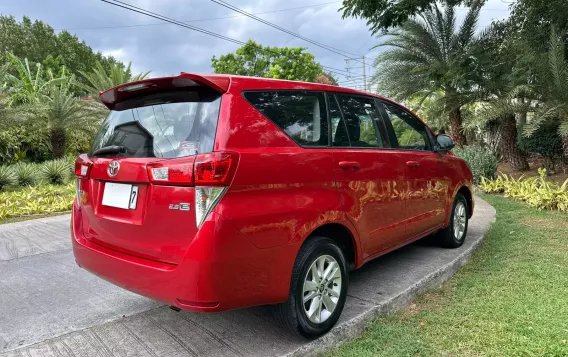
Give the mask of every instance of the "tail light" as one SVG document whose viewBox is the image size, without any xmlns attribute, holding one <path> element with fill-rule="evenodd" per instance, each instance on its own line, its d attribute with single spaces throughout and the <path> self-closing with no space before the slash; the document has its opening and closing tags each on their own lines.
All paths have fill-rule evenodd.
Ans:
<svg viewBox="0 0 568 357">
<path fill-rule="evenodd" d="M 187 158 L 183 158 L 170 160 L 166 160 L 148 164 L 147 168 L 149 180 L 154 183 L 164 185 L 191 186 L 193 185 L 193 163 L 194 157 L 189 157 Z"/>
<path fill-rule="evenodd" d="M 93 165 L 92 160 L 91 162 L 86 154 L 80 154 L 76 160 L 75 163 L 75 176 L 78 178 L 88 179 Z"/>
<path fill-rule="evenodd" d="M 84 195 L 84 191 L 81 188 L 82 181 L 89 178 L 93 164 L 89 159 L 86 154 L 80 154 L 75 162 L 75 174 L 76 178 L 75 183 L 76 193 L 75 197 L 78 209 L 81 210 L 82 200 Z"/>
<path fill-rule="evenodd" d="M 195 156 L 170 160 L 166 160 L 148 164 L 147 168 L 149 179 L 152 183 L 164 185 L 189 186 L 195 186 L 195 201 L 196 223 L 199 228 L 227 190 L 228 186 L 232 180 L 237 166 L 239 157 L 237 153 L 225 152 L 215 152 Z"/>
<path fill-rule="evenodd" d="M 199 228 L 216 205 L 220 200 L 227 189 L 227 187 L 210 187 L 196 186 L 195 189 L 195 201 L 196 223 Z"/>
</svg>

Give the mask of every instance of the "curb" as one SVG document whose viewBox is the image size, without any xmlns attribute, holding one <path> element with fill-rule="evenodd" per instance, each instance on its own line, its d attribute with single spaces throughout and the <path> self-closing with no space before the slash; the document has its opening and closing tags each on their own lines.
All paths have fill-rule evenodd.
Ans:
<svg viewBox="0 0 568 357">
<path fill-rule="evenodd" d="M 382 315 L 389 315 L 405 307 L 419 295 L 441 285 L 448 280 L 463 266 L 468 262 L 476 250 L 480 247 L 483 242 L 485 234 L 495 220 L 495 211 L 493 207 L 479 197 L 475 197 L 476 203 L 476 210 L 481 216 L 486 210 L 491 216 L 489 219 L 481 223 L 481 236 L 470 246 L 452 261 L 440 267 L 438 271 L 432 273 L 417 282 L 412 286 L 386 301 L 373 306 L 368 310 L 353 318 L 338 325 L 325 335 L 285 355 L 287 357 L 293 357 L 316 356 L 337 347 L 362 335 L 368 325 L 378 317 Z"/>
</svg>

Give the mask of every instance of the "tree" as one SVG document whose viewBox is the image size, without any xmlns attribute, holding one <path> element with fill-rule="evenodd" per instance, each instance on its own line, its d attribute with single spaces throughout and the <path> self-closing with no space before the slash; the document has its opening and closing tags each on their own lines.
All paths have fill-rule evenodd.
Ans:
<svg viewBox="0 0 568 357">
<path fill-rule="evenodd" d="M 217 58 L 213 55 L 212 62 L 212 66 L 215 73 L 233 74 L 260 77 L 314 82 L 318 76 L 324 73 L 322 66 L 315 61 L 314 55 L 304 52 L 306 48 L 291 48 L 265 47 L 251 40 L 247 44 L 240 48 L 234 53 L 228 53 Z"/>
<path fill-rule="evenodd" d="M 100 52 L 96 52 L 83 41 L 67 31 L 62 31 L 57 34 L 51 26 L 41 21 L 32 21 L 25 15 L 20 23 L 12 16 L 0 16 L 0 57 L 9 52 L 20 58 L 26 58 L 31 64 L 40 63 L 55 71 L 46 61 L 52 64 L 55 60 L 60 65 L 66 67 L 68 71 L 76 77 L 79 83 L 83 82 L 82 72 L 88 72 L 99 61 L 107 71 L 111 66 L 118 63 L 112 56 L 103 56 Z M 78 94 L 78 87 L 72 89 Z"/>
<path fill-rule="evenodd" d="M 27 59 L 22 60 L 9 53 L 10 62 L 18 74 L 18 77 L 8 73 L 3 76 L 7 79 L 8 107 L 8 115 L 0 115 L 0 126 L 2 130 L 25 126 L 29 128 L 35 128 L 39 127 L 46 128 L 53 158 L 59 158 L 64 156 L 69 131 L 81 131 L 91 134 L 100 123 L 101 119 L 106 115 L 107 110 L 95 105 L 91 102 L 82 102 L 74 94 L 75 78 L 63 70 L 60 77 L 54 77 L 50 70 L 44 71 L 42 65 L 37 63 L 32 67 Z"/>
<path fill-rule="evenodd" d="M 488 30 L 484 32 L 474 55 L 478 60 L 478 72 L 481 107 L 473 123 L 486 129 L 488 123 L 497 124 L 500 129 L 503 158 L 517 171 L 524 171 L 529 169 L 528 161 L 524 152 L 517 146 L 518 130 L 516 115 L 526 116 L 529 103 L 525 101 L 525 94 L 523 89 L 530 80 L 531 72 L 522 59 L 523 53 L 527 50 L 522 43 L 511 38 L 510 27 L 508 23 L 499 22 L 493 24 Z"/>
<path fill-rule="evenodd" d="M 420 104 L 423 100 L 444 93 L 436 103 L 447 116 L 452 135 L 459 146 L 467 144 L 463 130 L 461 109 L 464 105 L 473 101 L 477 96 L 475 89 L 477 78 L 476 60 L 472 55 L 479 40 L 475 33 L 481 2 L 474 2 L 460 27 L 456 29 L 456 19 L 454 7 L 447 7 L 443 13 L 436 5 L 421 14 L 419 18 L 414 18 L 408 21 L 400 28 L 382 36 L 385 40 L 375 47 L 387 47 L 387 50 L 376 59 L 374 65 L 377 69 L 372 81 L 391 96 L 400 101 L 417 96 L 421 98 Z"/>
<path fill-rule="evenodd" d="M 553 27 L 557 33 L 563 37 L 564 41 L 568 40 L 568 1 L 564 0 L 516 0 L 511 6 L 511 15 L 508 22 L 516 36 L 526 41 L 529 47 L 544 52 L 548 50 L 549 41 Z"/>
<path fill-rule="evenodd" d="M 531 122 L 526 125 L 524 134 L 530 136 L 543 123 L 551 119 L 558 120 L 560 124 L 558 129 L 560 134 L 563 138 L 565 152 L 568 152 L 568 61 L 565 57 L 566 50 L 566 46 L 561 36 L 553 30 L 550 37 L 549 44 L 549 50 L 538 62 L 541 63 L 541 72 L 537 79 L 537 83 L 532 87 L 537 103 L 534 109 L 534 116 Z M 534 66 L 539 66 L 536 62 Z"/>
<path fill-rule="evenodd" d="M 79 71 L 84 79 L 84 83 L 79 83 L 78 85 L 97 100 L 100 100 L 98 94 L 101 92 L 118 85 L 129 82 L 141 80 L 147 77 L 150 72 L 140 73 L 133 76 L 131 69 L 131 62 L 126 67 L 121 63 L 116 63 L 109 65 L 110 69 L 107 71 L 101 62 L 96 62 L 94 67 L 88 72 Z"/>
<path fill-rule="evenodd" d="M 331 74 L 331 73 L 326 72 L 322 74 L 318 76 L 317 76 L 314 82 L 317 83 L 329 85 L 339 86 L 337 81 Z"/>
<path fill-rule="evenodd" d="M 343 18 L 349 17 L 362 18 L 367 19 L 367 24 L 370 28 L 374 35 L 381 30 L 386 30 L 390 28 L 401 26 L 408 20 L 414 16 L 429 10 L 432 6 L 436 4 L 436 0 L 343 0 L 343 5 L 340 11 L 343 11 Z M 455 6 L 461 4 L 465 4 L 469 6 L 475 3 L 475 0 L 443 0 L 442 3 L 446 6 Z"/>
</svg>

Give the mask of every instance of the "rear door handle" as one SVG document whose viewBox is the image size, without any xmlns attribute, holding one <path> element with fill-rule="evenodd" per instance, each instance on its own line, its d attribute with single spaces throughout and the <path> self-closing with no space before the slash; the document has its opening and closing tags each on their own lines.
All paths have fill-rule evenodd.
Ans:
<svg viewBox="0 0 568 357">
<path fill-rule="evenodd" d="M 338 165 L 339 165 L 340 168 L 344 169 L 348 169 L 352 168 L 354 169 L 358 169 L 360 165 L 360 163 L 355 161 L 340 161 Z"/>
<path fill-rule="evenodd" d="M 420 166 L 419 162 L 415 161 L 407 161 L 406 164 L 408 167 L 418 167 Z"/>
</svg>

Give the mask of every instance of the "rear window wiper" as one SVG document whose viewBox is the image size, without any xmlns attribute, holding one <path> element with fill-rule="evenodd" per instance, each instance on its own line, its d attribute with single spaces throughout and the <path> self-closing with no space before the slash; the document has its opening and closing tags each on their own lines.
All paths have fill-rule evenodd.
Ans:
<svg viewBox="0 0 568 357">
<path fill-rule="evenodd" d="M 120 146 L 113 145 L 109 146 L 106 146 L 98 149 L 93 152 L 93 156 L 103 155 L 110 154 L 116 154 L 121 153 L 126 151 L 124 146 Z"/>
</svg>

